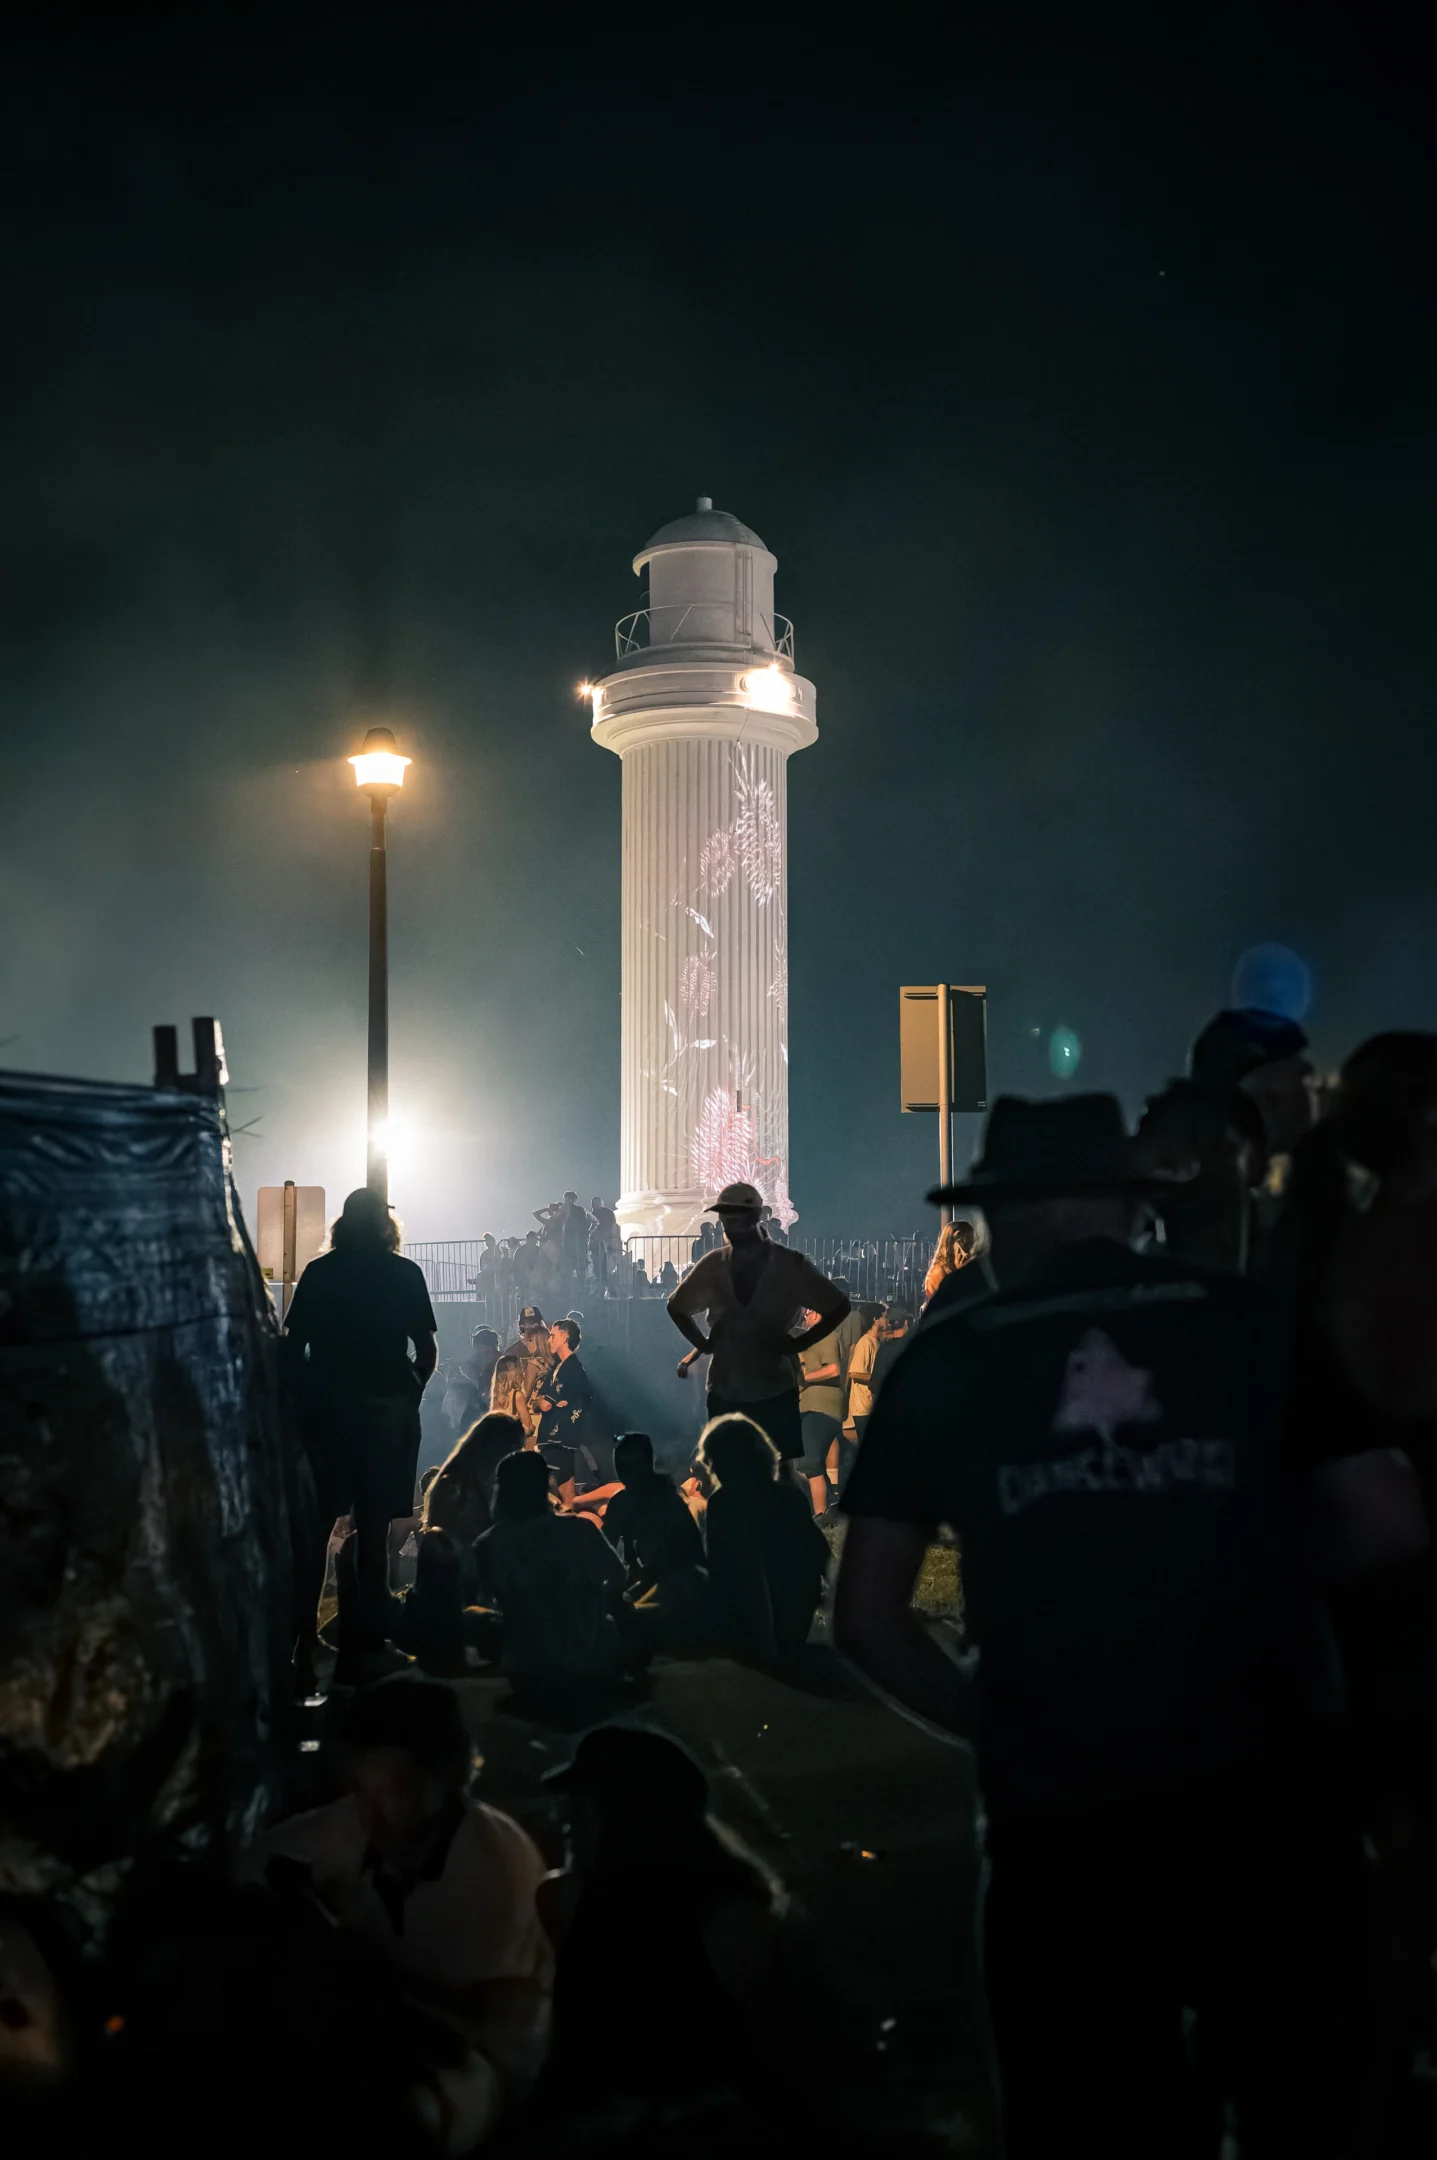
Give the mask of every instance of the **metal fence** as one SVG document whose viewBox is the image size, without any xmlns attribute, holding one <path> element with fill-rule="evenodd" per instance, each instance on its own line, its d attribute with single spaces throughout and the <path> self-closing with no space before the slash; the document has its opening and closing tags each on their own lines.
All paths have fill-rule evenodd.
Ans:
<svg viewBox="0 0 1437 2160">
<path fill-rule="evenodd" d="M 470 1303 L 482 1308 L 482 1320 L 508 1338 L 515 1329 L 521 1304 L 536 1301 L 550 1318 L 583 1305 L 586 1297 L 658 1295 L 692 1265 L 694 1239 L 674 1236 L 634 1236 L 627 1240 L 623 1257 L 602 1282 L 591 1271 L 581 1280 L 576 1274 L 530 1281 L 523 1289 L 491 1270 L 480 1272 L 481 1240 L 418 1241 L 405 1245 L 405 1254 L 421 1268 L 434 1303 Z M 852 1301 L 905 1302 L 915 1309 L 921 1303 L 923 1277 L 932 1256 L 936 1233 L 930 1231 L 897 1238 L 792 1238 L 787 1241 L 811 1259 L 822 1274 L 844 1282 Z"/>
</svg>

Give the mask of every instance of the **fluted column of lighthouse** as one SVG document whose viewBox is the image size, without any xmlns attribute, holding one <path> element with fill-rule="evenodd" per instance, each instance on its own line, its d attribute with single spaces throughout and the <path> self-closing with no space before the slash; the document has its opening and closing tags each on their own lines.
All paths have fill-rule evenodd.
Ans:
<svg viewBox="0 0 1437 2160">
<path fill-rule="evenodd" d="M 786 754 L 771 744 L 702 737 L 651 741 L 624 756 L 622 1061 L 627 1084 L 622 1105 L 621 1172 L 626 1215 L 642 1212 L 655 1228 L 689 1230 L 721 1185 L 740 1178 L 756 1182 L 783 1221 L 793 1216 L 788 1194 L 786 865 L 784 861 Z"/>
<path fill-rule="evenodd" d="M 720 1186 L 741 1178 L 756 1185 L 784 1223 L 795 1218 L 789 1191 L 786 850 L 786 764 L 790 753 L 816 740 L 813 686 L 793 670 L 790 632 L 771 614 L 774 562 L 755 533 L 701 499 L 698 514 L 664 527 L 635 561 L 652 569 L 647 645 L 621 627 L 622 665 L 593 688 L 593 737 L 623 760 L 621 1223 L 627 1233 L 691 1235 Z"/>
</svg>

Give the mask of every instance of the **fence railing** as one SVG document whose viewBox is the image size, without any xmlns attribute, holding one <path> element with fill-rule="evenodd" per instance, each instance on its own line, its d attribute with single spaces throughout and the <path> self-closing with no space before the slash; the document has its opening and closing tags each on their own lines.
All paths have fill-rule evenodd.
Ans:
<svg viewBox="0 0 1437 2160">
<path fill-rule="evenodd" d="M 483 1308 L 481 1318 L 507 1338 L 515 1329 L 522 1304 L 538 1303 L 550 1319 L 584 1306 L 585 1298 L 659 1296 L 693 1264 L 695 1240 L 687 1237 L 638 1235 L 628 1238 L 623 1254 L 600 1277 L 591 1259 L 583 1272 L 544 1267 L 518 1281 L 504 1264 L 481 1267 L 482 1240 L 418 1241 L 405 1245 L 405 1254 L 421 1268 L 434 1303 L 471 1303 Z M 789 1238 L 789 1244 L 804 1252 L 823 1275 L 844 1281 L 852 1301 L 921 1303 L 923 1277 L 933 1254 L 934 1231 L 879 1238 Z"/>
<path fill-rule="evenodd" d="M 722 604 L 717 602 L 693 602 L 681 607 L 677 604 L 657 607 L 644 606 L 625 616 L 615 626 L 615 655 L 621 659 L 648 648 L 684 644 L 683 631 L 685 623 L 697 606 L 709 610 Z M 789 618 L 776 614 L 772 618 L 761 614 L 759 619 L 769 632 L 772 652 L 792 660 L 794 656 L 794 626 Z M 754 644 L 751 649 L 755 652 L 767 652 L 770 648 Z M 655 621 L 660 618 L 677 617 L 672 623 Z M 694 639 L 691 634 L 689 642 L 708 643 L 706 638 Z"/>
</svg>

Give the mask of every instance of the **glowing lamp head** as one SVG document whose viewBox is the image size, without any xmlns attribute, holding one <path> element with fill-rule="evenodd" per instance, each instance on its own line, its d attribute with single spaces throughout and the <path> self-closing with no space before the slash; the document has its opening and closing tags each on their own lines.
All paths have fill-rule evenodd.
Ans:
<svg viewBox="0 0 1437 2160">
<path fill-rule="evenodd" d="M 405 768 L 412 761 L 409 757 L 399 754 L 392 731 L 384 726 L 367 730 L 361 752 L 348 759 L 355 770 L 356 782 L 361 789 L 391 791 L 403 785 Z"/>
<path fill-rule="evenodd" d="M 741 680 L 741 686 L 750 709 L 779 713 L 791 713 L 797 700 L 792 679 L 776 662 L 763 668 L 749 672 Z"/>
</svg>

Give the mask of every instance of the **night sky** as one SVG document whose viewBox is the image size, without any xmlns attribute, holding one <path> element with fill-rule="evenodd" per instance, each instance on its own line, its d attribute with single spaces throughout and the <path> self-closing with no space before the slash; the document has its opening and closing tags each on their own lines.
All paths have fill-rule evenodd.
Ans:
<svg viewBox="0 0 1437 2160">
<path fill-rule="evenodd" d="M 1432 137 L 1413 52 L 1385 42 L 1358 8 L 1112 10 L 878 10 L 867 42 L 842 43 L 847 16 L 705 14 L 705 30 L 638 9 L 603 20 L 521 9 L 497 44 L 491 14 L 190 11 L 80 38 L 53 15 L 10 47 L 0 98 L 8 163 L 3 727 L 9 788 L 0 869 L 0 1035 L 10 1067 L 147 1078 L 151 1023 L 218 1013 L 229 1045 L 242 1194 L 288 1175 L 339 1196 L 362 1177 L 367 812 L 343 761 L 369 720 L 390 721 L 416 762 L 391 821 L 395 1198 L 413 1236 L 508 1233 L 565 1186 L 612 1196 L 618 1179 L 619 768 L 590 742 L 575 685 L 612 664 L 612 622 L 640 603 L 632 553 L 702 491 L 763 534 L 818 702 L 821 741 L 790 764 L 792 1190 L 806 1230 L 876 1232 L 926 1221 L 935 1122 L 898 1116 L 896 989 L 905 980 L 988 983 L 992 1088 L 1048 1091 L 1050 1031 L 1077 1030 L 1081 1084 L 1119 1088 L 1132 1109 L 1174 1069 L 1249 945 L 1284 940 L 1314 971 L 1313 1039 L 1328 1059 L 1382 1025 L 1433 1025 L 1437 994 L 1431 619 L 1435 522 Z"/>
</svg>

